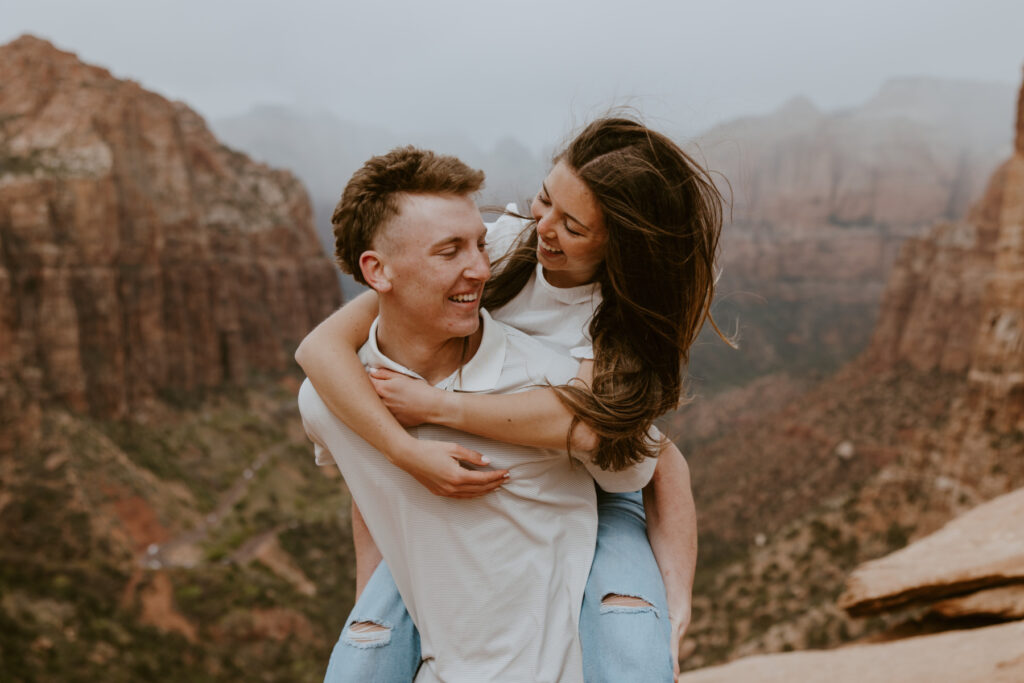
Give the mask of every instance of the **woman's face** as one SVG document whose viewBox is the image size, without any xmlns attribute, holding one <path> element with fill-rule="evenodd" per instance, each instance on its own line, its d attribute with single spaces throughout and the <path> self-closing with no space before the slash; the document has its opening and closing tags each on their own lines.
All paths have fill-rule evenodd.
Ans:
<svg viewBox="0 0 1024 683">
<path fill-rule="evenodd" d="M 548 282 L 557 287 L 573 287 L 591 282 L 604 259 L 607 236 L 602 212 L 589 188 L 564 161 L 559 161 L 549 173 L 531 206 L 532 217 L 537 221 L 538 241 L 538 258 Z"/>
</svg>

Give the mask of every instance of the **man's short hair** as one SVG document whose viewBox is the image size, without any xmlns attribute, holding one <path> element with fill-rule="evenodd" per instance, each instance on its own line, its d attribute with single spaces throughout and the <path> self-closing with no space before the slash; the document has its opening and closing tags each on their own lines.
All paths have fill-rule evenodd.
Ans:
<svg viewBox="0 0 1024 683">
<path fill-rule="evenodd" d="M 368 160 L 350 179 L 332 216 L 332 222 L 335 239 L 335 257 L 341 269 L 363 284 L 367 284 L 358 265 L 361 253 L 374 248 L 374 241 L 388 221 L 399 214 L 399 197 L 404 194 L 432 194 L 464 196 L 477 192 L 483 185 L 485 173 L 471 168 L 456 157 L 435 154 L 431 151 L 405 146 Z"/>
</svg>

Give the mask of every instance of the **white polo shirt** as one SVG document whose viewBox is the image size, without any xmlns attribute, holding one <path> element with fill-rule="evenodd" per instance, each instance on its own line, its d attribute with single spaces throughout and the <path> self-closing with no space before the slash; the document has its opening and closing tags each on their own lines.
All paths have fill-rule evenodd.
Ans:
<svg viewBox="0 0 1024 683">
<path fill-rule="evenodd" d="M 307 434 L 315 444 L 318 458 L 333 457 L 345 478 L 420 633 L 424 661 L 416 682 L 450 682 L 511 681 L 562 682 L 583 680 L 577 621 L 596 540 L 596 503 L 591 470 L 561 453 L 507 444 L 431 424 L 409 430 L 416 438 L 456 442 L 487 455 L 495 468 L 510 469 L 510 482 L 487 496 L 466 500 L 435 496 L 404 471 L 395 466 L 335 417 L 306 380 L 299 391 L 299 404 Z M 445 389 L 489 393 L 511 393 L 548 381 L 561 385 L 576 375 L 577 363 L 482 312 L 483 337 L 478 351 L 460 370 L 436 385 Z M 359 355 L 363 363 L 418 376 L 382 354 L 376 342 L 376 321 Z M 636 479 L 638 468 L 603 476 Z"/>
</svg>

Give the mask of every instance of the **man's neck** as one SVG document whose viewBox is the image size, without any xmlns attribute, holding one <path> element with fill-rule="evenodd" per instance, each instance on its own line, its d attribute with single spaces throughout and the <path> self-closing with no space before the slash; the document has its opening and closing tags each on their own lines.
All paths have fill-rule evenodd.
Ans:
<svg viewBox="0 0 1024 683">
<path fill-rule="evenodd" d="M 433 385 L 445 379 L 473 357 L 479 348 L 483 331 L 482 324 L 470 337 L 431 338 L 423 334 L 421 329 L 412 329 L 382 312 L 377 324 L 377 345 L 382 354 L 422 376 L 427 382 Z"/>
</svg>

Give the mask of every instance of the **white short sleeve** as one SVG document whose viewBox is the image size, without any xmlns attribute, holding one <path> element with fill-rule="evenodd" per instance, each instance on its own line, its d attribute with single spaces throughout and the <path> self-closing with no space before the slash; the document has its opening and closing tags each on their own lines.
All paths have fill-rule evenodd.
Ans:
<svg viewBox="0 0 1024 683">
<path fill-rule="evenodd" d="M 575 359 L 580 361 L 587 360 L 594 360 L 595 357 L 592 344 L 575 347 L 570 349 L 570 356 Z"/>
<path fill-rule="evenodd" d="M 505 214 L 492 223 L 485 223 L 487 230 L 487 251 L 489 259 L 493 262 L 498 260 L 511 250 L 520 234 L 529 226 L 529 221 Z M 516 204 L 511 203 L 506 206 L 506 211 L 518 212 Z"/>
<path fill-rule="evenodd" d="M 657 464 L 657 458 L 648 457 L 624 469 L 616 472 L 600 469 L 594 462 L 586 460 L 582 461 L 585 467 L 600 487 L 607 492 L 611 493 L 630 492 L 640 490 L 650 482 Z M 647 438 L 652 443 L 661 443 L 664 435 L 653 425 L 648 429 Z"/>
</svg>

